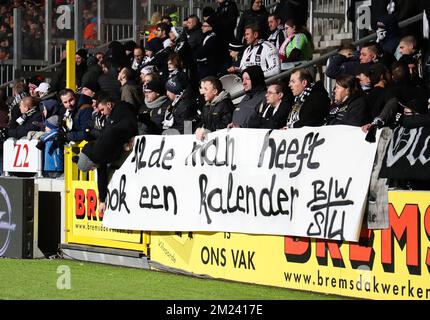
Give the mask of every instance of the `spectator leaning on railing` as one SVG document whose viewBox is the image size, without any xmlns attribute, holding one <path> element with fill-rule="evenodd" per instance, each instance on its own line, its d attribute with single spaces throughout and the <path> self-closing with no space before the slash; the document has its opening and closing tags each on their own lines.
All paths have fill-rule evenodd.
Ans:
<svg viewBox="0 0 430 320">
<path fill-rule="evenodd" d="M 101 114 L 106 116 L 106 121 L 105 126 L 100 135 L 97 139 L 86 144 L 77 158 L 72 159 L 77 163 L 80 170 L 86 172 L 97 168 L 97 175 L 99 195 L 99 211 L 104 212 L 106 208 L 105 201 L 107 196 L 108 174 L 108 170 L 118 168 L 118 164 L 113 164 L 117 161 L 121 161 L 122 155 L 126 155 L 130 150 L 125 148 L 133 137 L 137 135 L 137 121 L 131 105 L 125 102 L 119 102 L 107 93 L 100 93 L 97 102 Z"/>
</svg>

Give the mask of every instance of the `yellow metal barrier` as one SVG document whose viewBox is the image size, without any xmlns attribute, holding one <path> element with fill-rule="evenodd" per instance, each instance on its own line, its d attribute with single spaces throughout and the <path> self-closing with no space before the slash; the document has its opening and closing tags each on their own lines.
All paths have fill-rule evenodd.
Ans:
<svg viewBox="0 0 430 320">
<path fill-rule="evenodd" d="M 117 230 L 105 228 L 102 224 L 103 216 L 98 213 L 98 197 L 96 171 L 85 173 L 78 170 L 77 165 L 72 162 L 72 156 L 79 154 L 86 141 L 80 144 L 65 148 L 65 176 L 66 198 L 66 242 L 70 243 L 88 245 L 140 251 L 147 255 L 149 254 L 150 234 L 139 231 Z"/>
</svg>

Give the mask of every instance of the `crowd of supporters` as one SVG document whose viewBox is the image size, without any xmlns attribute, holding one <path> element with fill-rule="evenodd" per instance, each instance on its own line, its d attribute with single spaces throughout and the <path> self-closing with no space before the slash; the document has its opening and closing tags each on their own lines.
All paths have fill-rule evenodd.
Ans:
<svg viewBox="0 0 430 320">
<path fill-rule="evenodd" d="M 200 140 L 204 139 L 207 132 L 228 128 L 264 128 L 289 130 L 306 126 L 347 125 L 362 127 L 369 141 L 377 128 L 406 124 L 410 127 L 430 124 L 428 109 L 430 92 L 425 85 L 423 65 L 423 53 L 419 44 L 420 35 L 396 33 L 397 19 L 387 11 L 376 18 L 375 30 L 378 34 L 378 41 L 365 44 L 359 49 L 347 44 L 340 47 L 337 55 L 329 60 L 326 75 L 336 81 L 334 92 L 327 92 L 322 81 L 315 81 L 312 70 L 298 68 L 289 78 L 267 87 L 265 80 L 280 73 L 282 62 L 311 61 L 314 48 L 311 33 L 305 28 L 307 17 L 307 2 L 281 1 L 272 14 L 267 11 L 260 0 L 252 1 L 251 7 L 240 16 L 234 1 L 218 0 L 218 9 L 204 8 L 202 21 L 196 14 L 186 18 L 182 27 L 173 27 L 169 15 L 156 24 L 155 36 L 142 47 L 132 41 L 122 44 L 116 41 L 110 43 L 107 51 L 89 55 L 86 49 L 76 51 L 76 92 L 66 88 L 65 58 L 49 84 L 38 77 L 15 83 L 12 97 L 0 99 L 0 123 L 4 137 L 21 138 L 40 138 L 38 146 L 45 152 L 45 163 L 48 174 L 56 176 L 62 172 L 61 150 L 66 143 L 86 140 L 91 142 L 75 160 L 81 170 L 87 171 L 97 167 L 99 171 L 99 185 L 102 204 L 106 195 L 107 172 L 130 147 L 130 141 L 135 135 L 172 133 L 185 134 L 187 122 Z M 241 78 L 245 96 L 233 103 L 228 88 L 224 88 L 222 80 L 230 74 Z"/>
</svg>

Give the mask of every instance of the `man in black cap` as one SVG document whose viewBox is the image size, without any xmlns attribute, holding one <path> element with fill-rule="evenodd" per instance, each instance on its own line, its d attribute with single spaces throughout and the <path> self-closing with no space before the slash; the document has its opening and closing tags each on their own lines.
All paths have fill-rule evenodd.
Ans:
<svg viewBox="0 0 430 320">
<path fill-rule="evenodd" d="M 163 48 L 163 41 L 159 38 L 154 38 L 146 44 L 145 51 L 146 56 L 144 65 L 141 67 L 144 68 L 147 66 L 155 66 L 159 70 L 161 75 L 162 75 L 163 79 L 167 79 L 168 75 L 167 60 L 169 55 L 168 51 Z"/>
<path fill-rule="evenodd" d="M 178 130 L 180 134 L 184 134 L 184 121 L 188 120 L 192 121 L 196 113 L 196 106 L 194 100 L 190 99 L 185 93 L 187 86 L 186 82 L 181 76 L 177 76 L 168 80 L 165 86 L 167 91 L 167 95 L 171 102 L 170 106 L 167 108 L 164 119 L 163 124 L 163 129 L 174 129 Z"/>
<path fill-rule="evenodd" d="M 221 66 L 227 61 L 228 57 L 226 48 L 222 45 L 214 31 L 214 26 L 215 20 L 212 16 L 202 23 L 203 41 L 203 45 L 196 50 L 195 54 L 197 65 L 198 81 L 208 76 L 216 76 L 221 70 Z"/>
<path fill-rule="evenodd" d="M 235 73 L 239 71 L 240 64 L 245 47 L 245 45 L 240 42 L 236 40 L 231 41 L 228 46 L 229 52 L 231 59 L 231 63 L 227 70 L 228 73 Z"/>
</svg>

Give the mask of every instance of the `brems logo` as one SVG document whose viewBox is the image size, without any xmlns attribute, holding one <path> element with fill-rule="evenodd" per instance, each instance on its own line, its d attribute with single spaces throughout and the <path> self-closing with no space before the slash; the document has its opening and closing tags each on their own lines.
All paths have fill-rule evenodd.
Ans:
<svg viewBox="0 0 430 320">
<path fill-rule="evenodd" d="M 14 232 L 16 228 L 16 224 L 12 224 L 12 212 L 10 200 L 8 195 L 5 189 L 0 185 L 0 193 L 5 203 L 7 211 L 0 211 L 0 257 L 5 254 L 9 246 L 11 240 L 11 236 L 12 232 Z"/>
<path fill-rule="evenodd" d="M 86 218 L 93 221 L 103 221 L 103 213 L 98 213 L 96 209 L 97 209 L 97 205 L 98 201 L 96 191 L 91 189 L 86 190 L 80 189 L 75 189 L 75 195 L 74 193 L 75 203 L 75 215 L 78 220 L 82 220 Z"/>
<path fill-rule="evenodd" d="M 381 231 L 380 243 L 375 243 L 374 238 L 374 232 L 371 230 L 363 230 L 359 243 L 344 243 L 333 241 L 316 240 L 315 251 L 315 256 L 318 264 L 323 266 L 327 265 L 328 256 L 330 256 L 335 267 L 345 268 L 345 258 L 340 250 L 340 245 L 346 245 L 348 248 L 348 255 L 352 268 L 357 269 L 361 266 L 368 266 L 370 270 L 373 270 L 375 259 L 375 248 L 379 249 L 380 253 L 376 262 L 381 264 L 385 272 L 390 273 L 395 273 L 395 242 L 401 250 L 405 252 L 405 262 L 410 274 L 415 275 L 421 275 L 423 270 L 422 261 L 422 255 L 424 255 L 426 268 L 430 273 L 430 247 L 422 243 L 422 238 L 430 239 L 430 205 L 424 212 L 424 225 L 421 224 L 421 213 L 417 204 L 405 204 L 399 216 L 391 203 L 389 206 L 389 218 L 390 224 L 389 228 Z M 284 250 L 285 256 L 288 262 L 300 263 L 306 263 L 311 259 L 312 253 L 311 239 L 301 238 L 285 237 L 285 245 Z M 422 232 L 426 234 L 422 237 Z"/>
</svg>

